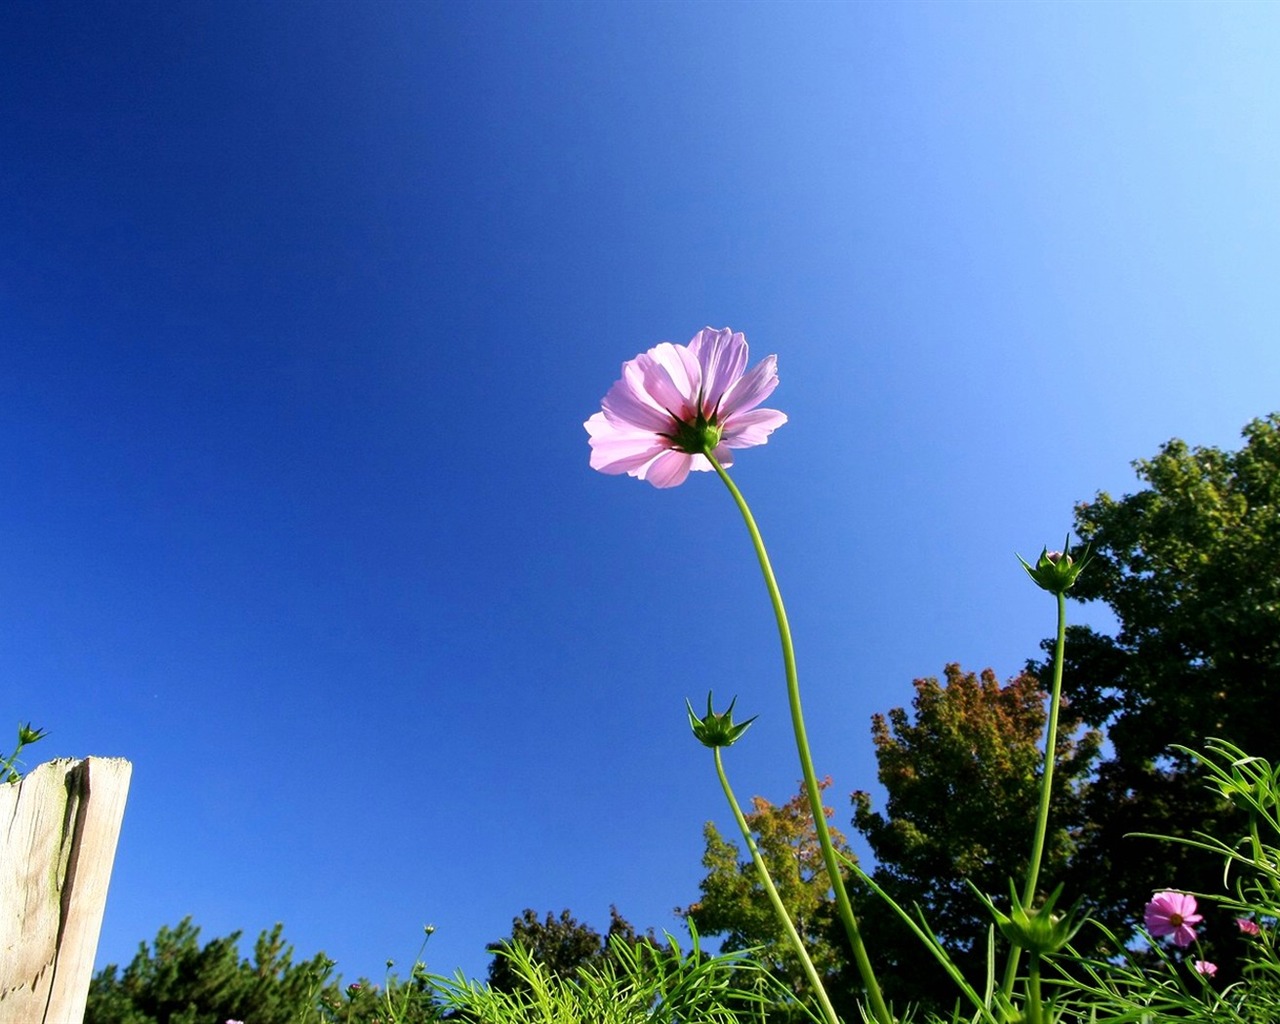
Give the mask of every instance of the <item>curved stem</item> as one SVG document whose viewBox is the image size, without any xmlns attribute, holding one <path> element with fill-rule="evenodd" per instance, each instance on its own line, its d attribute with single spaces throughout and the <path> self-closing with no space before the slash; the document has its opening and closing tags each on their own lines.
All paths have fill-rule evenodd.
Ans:
<svg viewBox="0 0 1280 1024">
<path fill-rule="evenodd" d="M 835 897 L 838 912 L 845 930 L 875 1018 L 881 1024 L 894 1024 L 877 981 L 856 920 L 832 843 L 809 745 L 801 706 L 794 648 L 783 602 L 760 531 L 742 494 L 708 448 L 704 453 L 732 496 L 746 524 L 762 571 L 777 623 L 782 650 L 791 718 L 807 794 L 825 866 Z"/>
<path fill-rule="evenodd" d="M 713 751 L 717 774 L 736 821 L 749 850 L 758 874 L 776 914 L 783 925 L 791 942 L 799 957 L 805 974 L 813 988 L 828 1024 L 840 1024 L 839 1018 L 831 1004 L 820 977 L 780 897 L 729 782 L 722 763 L 721 748 L 715 747 Z"/>
<path fill-rule="evenodd" d="M 1059 592 L 1056 596 L 1058 613 L 1054 657 L 1053 679 L 1050 696 L 1048 724 L 1039 804 L 1031 856 L 1022 898 L 1023 906 L 1029 909 L 1033 906 L 1045 846 L 1055 764 L 1059 714 L 1061 699 L 1066 616 L 1065 594 Z M 1011 996 L 1021 950 L 1015 945 L 1011 949 L 1003 985 L 1005 996 Z"/>
</svg>

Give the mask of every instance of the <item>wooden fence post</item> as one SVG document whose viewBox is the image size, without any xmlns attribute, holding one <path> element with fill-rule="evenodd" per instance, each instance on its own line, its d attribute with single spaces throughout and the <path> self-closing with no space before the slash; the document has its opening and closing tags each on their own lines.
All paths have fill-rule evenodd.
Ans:
<svg viewBox="0 0 1280 1024">
<path fill-rule="evenodd" d="M 81 1024 L 84 1012 L 132 767 L 126 759 L 93 757 L 82 760 L 60 759 L 40 765 L 16 783 L 0 784 L 0 1024 Z"/>
</svg>

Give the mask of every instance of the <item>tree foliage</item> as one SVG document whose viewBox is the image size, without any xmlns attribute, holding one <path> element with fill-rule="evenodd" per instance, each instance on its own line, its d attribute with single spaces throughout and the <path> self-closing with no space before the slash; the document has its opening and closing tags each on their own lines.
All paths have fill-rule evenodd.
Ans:
<svg viewBox="0 0 1280 1024">
<path fill-rule="evenodd" d="M 1233 452 L 1170 440 L 1154 458 L 1133 463 L 1146 488 L 1117 499 L 1104 492 L 1075 509 L 1075 532 L 1091 545 L 1096 558 L 1069 596 L 1107 604 L 1120 624 L 1114 637 L 1080 626 L 1068 630 L 1064 684 L 1076 713 L 1092 726 L 1105 728 L 1113 753 L 1100 767 L 1084 811 L 1091 824 L 1075 862 L 1076 878 L 1100 890 L 1103 918 L 1120 932 L 1130 930 L 1151 890 L 1167 886 L 1214 891 L 1221 883 L 1220 866 L 1188 849 L 1125 836 L 1136 831 L 1185 836 L 1196 829 L 1232 831 L 1229 806 L 1204 788 L 1185 759 L 1169 747 L 1174 743 L 1200 748 L 1208 737 L 1223 738 L 1254 755 L 1276 760 L 1280 752 L 1275 712 L 1280 691 L 1280 413 L 1247 424 L 1243 449 Z M 1229 926 L 1216 929 L 1219 944 L 1232 942 Z"/>
<path fill-rule="evenodd" d="M 985 964 L 989 916 L 969 888 L 970 884 L 1000 900 L 1007 894 L 1010 877 L 1022 878 L 1029 858 L 1042 774 L 1047 701 L 1038 679 L 1024 672 L 1002 686 L 990 668 L 977 675 L 954 664 L 945 667 L 945 683 L 931 677 L 916 680 L 911 715 L 902 707 L 874 717 L 872 732 L 882 785 L 888 794 L 884 814 L 874 812 L 868 792 L 853 793 L 854 825 L 870 844 L 878 863 L 872 877 L 904 908 L 921 907 L 929 924 L 973 977 Z M 1100 736 L 1092 731 L 1074 738 L 1074 716 L 1064 712 L 1060 728 L 1043 876 L 1051 889 L 1078 842 L 1086 780 L 1099 752 Z M 886 988 L 902 1001 L 948 997 L 953 990 L 940 973 L 920 969 L 922 948 L 887 909 L 872 901 L 864 913 L 873 954 L 886 978 Z"/>
<path fill-rule="evenodd" d="M 385 989 L 364 979 L 344 988 L 333 976 L 333 963 L 322 952 L 306 961 L 294 962 L 293 948 L 284 942 L 282 924 L 261 933 L 255 944 L 252 961 L 239 957 L 240 931 L 200 946 L 198 929 L 188 916 L 174 928 L 162 927 L 150 948 L 144 941 L 133 961 L 121 972 L 115 964 L 102 969 L 91 981 L 84 1024 L 221 1024 L 230 1019 L 258 1024 L 297 1024 L 302 1021 L 342 1021 L 348 1024 L 388 1024 L 387 1000 L 390 996 L 398 1010 L 397 1024 L 423 1024 L 440 1018 L 423 976 L 416 970 L 408 983 L 389 978 Z"/>
<path fill-rule="evenodd" d="M 807 794 L 802 790 L 786 802 L 777 806 L 759 795 L 753 799 L 751 812 L 744 815 L 780 896 L 819 971 L 832 979 L 843 969 L 846 955 L 842 938 L 837 938 L 830 927 L 835 914 L 829 877 L 824 866 Z M 730 952 L 758 948 L 756 958 L 792 991 L 804 994 L 810 987 L 766 896 L 750 856 L 722 836 L 714 823 L 704 825 L 705 852 L 702 861 L 707 873 L 700 884 L 701 899 L 677 911 L 691 921 L 701 935 L 723 936 L 722 949 Z M 830 832 L 837 851 L 853 856 L 845 837 L 834 827 Z M 820 782 L 823 791 L 831 785 L 830 777 Z"/>
<path fill-rule="evenodd" d="M 949 664 L 944 683 L 935 678 L 916 679 L 913 709 L 897 708 L 872 720 L 880 780 L 889 795 L 884 814 L 874 811 L 869 793 L 854 792 L 854 823 L 877 857 L 874 879 L 904 907 L 921 906 L 931 924 L 973 974 L 984 967 L 988 916 L 966 882 L 998 897 L 1007 892 L 1010 873 L 1021 871 L 1029 857 L 1042 767 L 1041 747 L 1047 718 L 1046 697 L 1034 676 L 1022 674 L 1002 686 L 989 669 L 979 676 Z M 838 924 L 807 798 L 803 791 L 781 806 L 758 797 L 747 820 L 781 895 L 837 1003 L 850 1009 L 861 985 L 848 961 L 843 931 Z M 770 971 L 798 993 L 807 990 L 804 976 L 765 897 L 752 863 L 710 823 L 706 824 L 702 899 L 683 911 L 703 934 L 724 936 L 724 948 L 736 950 L 759 946 Z M 854 879 L 848 879 L 885 992 L 899 1004 L 911 1002 L 941 1006 L 953 998 L 954 988 L 893 913 Z M 1083 785 L 1097 756 L 1101 738 L 1093 731 L 1073 739 L 1074 718 L 1067 714 L 1060 732 L 1052 809 L 1055 825 L 1048 845 L 1044 877 L 1050 884 L 1073 850 L 1082 807 Z M 852 857 L 846 838 L 835 831 L 836 848 Z"/>
<path fill-rule="evenodd" d="M 1105 493 L 1076 508 L 1075 529 L 1091 545 L 1096 558 L 1070 595 L 1082 601 L 1105 601 L 1120 622 L 1114 638 L 1078 627 L 1068 645 L 1068 684 L 1078 711 L 1094 724 L 1106 725 L 1116 760 L 1138 763 L 1166 754 L 1169 744 L 1201 745 L 1209 735 L 1225 738 L 1258 756 L 1272 758 L 1280 748 L 1280 735 L 1274 727 L 1275 696 L 1280 685 L 1280 413 L 1251 422 L 1243 431 L 1247 443 L 1238 453 L 1188 445 L 1176 439 L 1165 444 L 1155 458 L 1133 463 L 1147 489 L 1116 499 Z"/>
<path fill-rule="evenodd" d="M 998 896 L 1006 891 L 1009 876 L 1023 874 L 1029 856 L 1042 772 L 1046 700 L 1038 680 L 1025 672 L 1002 686 L 989 668 L 978 676 L 953 663 L 945 667 L 945 684 L 933 677 L 915 680 L 914 720 L 903 707 L 872 718 L 880 781 L 888 793 L 885 815 L 873 811 L 869 793 L 854 792 L 855 826 L 866 838 L 877 858 L 876 881 L 922 907 L 933 929 L 965 949 L 984 938 L 988 921 L 966 883 Z M 1083 781 L 1098 753 L 1100 738 L 1095 731 L 1073 740 L 1069 719 L 1060 732 L 1051 816 L 1052 827 L 1046 846 L 1045 873 L 1050 878 L 1060 871 L 1074 847 L 1071 826 L 1079 821 Z"/>
<path fill-rule="evenodd" d="M 1189 761 L 1170 745 L 1201 748 L 1214 736 L 1274 762 L 1280 759 L 1274 709 L 1280 696 L 1280 413 L 1248 424 L 1243 448 L 1235 453 L 1169 441 L 1155 458 L 1134 463 L 1147 488 L 1116 500 L 1104 492 L 1076 509 L 1075 529 L 1096 556 L 1068 596 L 1108 604 L 1120 624 L 1115 635 L 1069 626 L 1066 652 L 1063 717 L 1044 871 L 1046 889 L 1063 880 L 1068 898 L 1090 897 L 1092 913 L 1123 942 L 1133 935 L 1152 890 L 1221 891 L 1221 863 L 1188 847 L 1132 837 L 1133 832 L 1186 837 L 1197 830 L 1234 835 L 1233 808 L 1201 782 Z M 1028 859 L 1039 786 L 1046 703 L 1038 679 L 1049 679 L 1054 665 L 1044 659 L 1002 687 L 989 670 L 977 676 L 948 665 L 944 680 L 917 680 L 912 715 L 900 707 L 872 721 L 880 778 L 889 796 L 883 813 L 876 813 L 866 792 L 853 794 L 855 826 L 877 855 L 876 881 L 906 908 L 916 903 L 972 976 L 983 958 L 988 921 L 965 882 L 999 898 Z M 833 928 L 825 876 L 820 874 L 806 801 L 800 797 L 779 808 L 758 799 L 751 821 L 771 869 L 825 970 L 841 973 L 832 990 L 857 990 Z M 727 949 L 764 944 L 776 973 L 785 978 L 795 972 L 750 863 L 709 824 L 701 900 L 685 910 L 704 933 L 725 935 Z M 929 967 L 917 942 L 881 904 L 864 898 L 858 907 L 886 992 L 898 1001 L 948 1005 L 954 989 Z M 1233 979 L 1232 946 L 1240 941 L 1230 918 L 1207 920 L 1203 929 L 1223 982 Z M 1107 952 L 1097 930 L 1080 933 L 1075 946 Z"/>
</svg>

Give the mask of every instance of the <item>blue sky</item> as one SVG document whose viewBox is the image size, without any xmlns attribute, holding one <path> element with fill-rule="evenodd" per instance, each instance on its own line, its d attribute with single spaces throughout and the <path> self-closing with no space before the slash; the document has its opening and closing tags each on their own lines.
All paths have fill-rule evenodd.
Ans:
<svg viewBox="0 0 1280 1024">
<path fill-rule="evenodd" d="M 764 530 L 792 616 L 815 756 L 844 823 L 847 792 L 874 783 L 869 716 L 910 701 L 912 680 L 955 662 L 1012 676 L 1052 627 L 1052 611 L 1015 563 L 1064 535 L 1074 502 L 1136 487 L 1129 464 L 1172 436 L 1233 448 L 1246 421 L 1280 408 L 1280 112 L 1280 10 L 1263 4 L 13 3 L 0 10 L 0 444 L 0 720 L 30 720 L 50 731 L 31 756 L 127 756 L 135 770 L 98 959 L 122 963 L 160 927 L 192 914 L 207 938 L 280 922 L 303 956 L 325 949 L 349 978 L 411 959 L 430 921 L 432 968 L 484 973 L 485 951 L 523 908 L 572 912 L 603 930 L 611 902 L 638 927 L 678 929 L 671 908 L 697 898 L 704 820 L 729 824 L 707 753 L 689 737 L 682 702 L 712 689 L 761 719 L 727 761 L 738 791 L 786 800 L 798 780 L 771 617 L 742 525 L 721 486 L 703 475 L 670 492 L 589 471 L 583 425 L 628 357 L 709 325 L 745 331 L 756 358 L 777 352 L 781 383 L 771 400 L 791 421 L 734 468 Z"/>
</svg>

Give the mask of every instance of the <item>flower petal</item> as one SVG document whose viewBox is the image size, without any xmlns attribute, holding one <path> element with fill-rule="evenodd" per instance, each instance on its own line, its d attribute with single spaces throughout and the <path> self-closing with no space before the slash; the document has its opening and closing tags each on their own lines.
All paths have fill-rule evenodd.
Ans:
<svg viewBox="0 0 1280 1024">
<path fill-rule="evenodd" d="M 696 402 L 701 380 L 700 368 L 696 359 L 686 347 L 663 342 L 635 359 L 643 372 L 644 390 L 661 406 L 681 420 L 690 422 L 696 414 Z"/>
<path fill-rule="evenodd" d="M 787 416 L 779 411 L 770 409 L 755 409 L 734 415 L 726 424 L 722 439 L 722 444 L 731 448 L 744 448 L 765 444 L 771 432 L 787 422 Z"/>
<path fill-rule="evenodd" d="M 703 411 L 708 415 L 718 407 L 725 393 L 742 375 L 748 359 L 748 347 L 744 335 L 740 332 L 736 333 L 727 328 L 717 331 L 709 327 L 704 329 L 690 341 L 689 349 L 697 356 L 701 370 Z"/>
<path fill-rule="evenodd" d="M 591 448 L 590 467 L 609 474 L 619 474 L 636 470 L 670 447 L 662 439 L 649 432 L 620 429 L 607 418 L 604 413 L 595 413 L 583 424 L 590 435 L 589 443 Z"/>
<path fill-rule="evenodd" d="M 715 469 L 709 461 L 703 454 L 691 454 L 691 471 L 710 472 Z M 716 458 L 723 468 L 727 468 L 733 464 L 732 453 L 721 444 L 715 451 Z"/>
<path fill-rule="evenodd" d="M 665 452 L 652 461 L 638 476 L 658 488 L 667 488 L 677 486 L 687 478 L 693 457 L 685 453 L 672 450 Z"/>
<path fill-rule="evenodd" d="M 624 366 L 624 376 L 611 387 L 602 402 L 603 411 L 607 418 L 616 425 L 634 427 L 654 433 L 668 433 L 672 428 L 671 417 L 654 402 L 642 388 L 642 376 L 641 372 L 629 373 Z"/>
<path fill-rule="evenodd" d="M 735 414 L 755 408 L 772 393 L 778 384 L 776 355 L 769 355 L 731 386 L 721 401 L 721 421 L 725 420 Z"/>
</svg>

